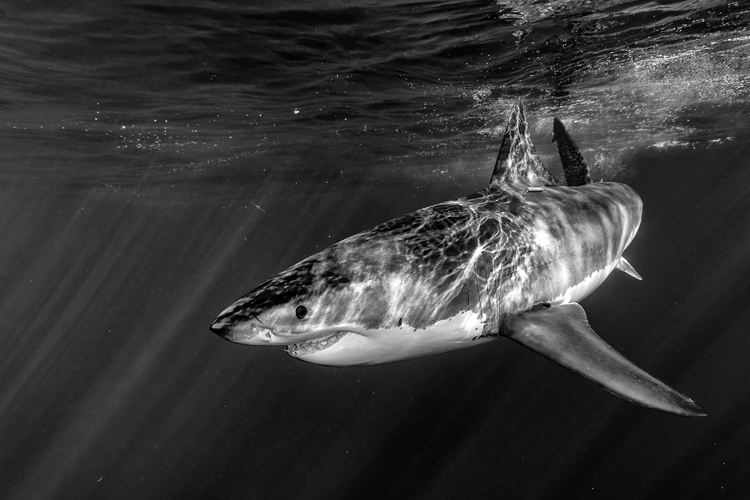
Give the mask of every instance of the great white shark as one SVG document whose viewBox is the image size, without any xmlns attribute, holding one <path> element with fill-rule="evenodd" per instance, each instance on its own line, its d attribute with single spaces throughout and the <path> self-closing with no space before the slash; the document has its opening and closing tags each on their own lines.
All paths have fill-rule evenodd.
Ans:
<svg viewBox="0 0 750 500">
<path fill-rule="evenodd" d="M 388 363 L 477 345 L 505 337 L 521 344 L 633 402 L 670 413 L 689 416 L 706 415 L 699 405 L 628 361 L 593 331 L 579 302 L 597 288 L 615 268 L 641 279 L 622 255 L 639 229 L 643 201 L 628 185 L 611 182 L 592 183 L 587 165 L 560 120 L 554 119 L 554 136 L 563 164 L 565 181 L 553 178 L 536 155 L 521 104 L 511 111 L 489 186 L 475 194 L 417 210 L 340 241 L 271 278 L 224 310 L 211 325 L 211 330 L 230 341 L 250 345 L 284 345 L 291 356 L 311 363 L 340 366 Z"/>
</svg>

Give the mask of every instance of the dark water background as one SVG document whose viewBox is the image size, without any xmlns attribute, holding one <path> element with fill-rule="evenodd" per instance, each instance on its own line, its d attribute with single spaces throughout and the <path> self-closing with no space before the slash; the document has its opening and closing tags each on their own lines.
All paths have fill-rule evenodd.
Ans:
<svg viewBox="0 0 750 500">
<path fill-rule="evenodd" d="M 495 1 L 361 2 L 7 2 L 0 11 L 0 499 L 91 498 L 747 498 L 750 493 L 750 5 L 743 1 Z M 626 257 L 645 278 L 641 283 L 617 272 L 583 304 L 597 332 L 640 366 L 692 397 L 711 413 L 704 420 L 675 417 L 629 404 L 507 340 L 411 362 L 365 368 L 328 368 L 294 361 L 280 349 L 231 345 L 207 330 L 216 313 L 263 280 L 334 241 L 414 209 L 474 192 L 486 184 L 508 110 L 523 98 L 539 153 L 550 169 L 560 171 L 551 139 L 553 115 L 563 119 L 591 165 L 594 178 L 628 182 L 645 200 L 644 222 Z"/>
</svg>

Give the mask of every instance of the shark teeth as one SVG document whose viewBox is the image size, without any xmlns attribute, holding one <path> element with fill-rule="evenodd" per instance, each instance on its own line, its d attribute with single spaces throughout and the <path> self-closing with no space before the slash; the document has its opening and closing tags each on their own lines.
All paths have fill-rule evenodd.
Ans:
<svg viewBox="0 0 750 500">
<path fill-rule="evenodd" d="M 290 345 L 285 349 L 290 355 L 298 357 L 328 348 L 337 342 L 346 335 L 349 331 L 340 331 L 330 336 L 317 339 L 311 339 L 295 344 Z"/>
</svg>

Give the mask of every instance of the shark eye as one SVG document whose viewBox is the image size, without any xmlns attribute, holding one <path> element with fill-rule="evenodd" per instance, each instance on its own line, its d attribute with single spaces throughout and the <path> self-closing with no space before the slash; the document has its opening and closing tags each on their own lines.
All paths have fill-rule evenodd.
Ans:
<svg viewBox="0 0 750 500">
<path fill-rule="evenodd" d="M 308 313 L 308 309 L 305 306 L 301 305 L 296 308 L 295 312 L 296 316 L 298 319 L 302 319 L 306 317 Z"/>
</svg>

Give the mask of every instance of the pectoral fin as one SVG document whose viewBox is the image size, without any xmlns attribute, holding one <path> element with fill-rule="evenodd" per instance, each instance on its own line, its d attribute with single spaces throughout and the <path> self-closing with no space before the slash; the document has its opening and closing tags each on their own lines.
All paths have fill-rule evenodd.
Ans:
<svg viewBox="0 0 750 500">
<path fill-rule="evenodd" d="M 510 319 L 503 335 L 523 345 L 602 386 L 617 395 L 644 406 L 684 416 L 706 416 L 704 410 L 689 398 L 664 384 L 637 367 L 612 348 L 592 330 L 582 307 L 575 303 L 559 306 L 543 307 L 520 314 Z"/>
</svg>

